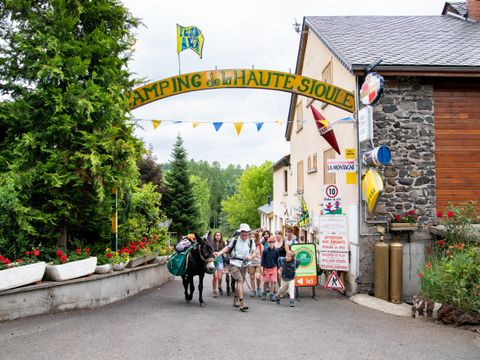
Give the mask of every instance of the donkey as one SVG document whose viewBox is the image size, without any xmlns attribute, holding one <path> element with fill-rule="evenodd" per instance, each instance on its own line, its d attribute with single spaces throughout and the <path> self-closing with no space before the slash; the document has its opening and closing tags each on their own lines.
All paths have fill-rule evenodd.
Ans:
<svg viewBox="0 0 480 360">
<path fill-rule="evenodd" d="M 192 301 L 195 288 L 193 280 L 195 275 L 199 277 L 199 282 L 198 286 L 200 306 L 205 306 L 203 299 L 203 283 L 205 272 L 212 273 L 215 269 L 213 251 L 212 247 L 208 243 L 206 239 L 202 238 L 195 234 L 196 243 L 195 247 L 188 256 L 187 263 L 187 269 L 186 274 L 181 276 L 184 289 L 185 299 L 188 304 Z"/>
</svg>

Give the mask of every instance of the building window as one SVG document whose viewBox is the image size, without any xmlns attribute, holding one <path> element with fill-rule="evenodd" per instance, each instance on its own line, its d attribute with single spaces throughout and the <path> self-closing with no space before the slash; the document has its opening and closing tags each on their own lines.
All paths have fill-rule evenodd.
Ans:
<svg viewBox="0 0 480 360">
<path fill-rule="evenodd" d="M 304 191 L 304 165 L 303 161 L 299 161 L 297 164 L 297 193 L 303 193 Z"/>
<path fill-rule="evenodd" d="M 335 159 L 336 157 L 336 153 L 334 149 L 333 148 L 328 150 L 324 151 L 323 158 L 324 178 L 324 184 L 335 184 L 336 180 L 335 173 L 328 173 L 327 171 L 327 167 L 328 159 Z"/>
<path fill-rule="evenodd" d="M 288 192 L 288 170 L 284 170 L 283 173 L 283 178 L 284 190 L 284 194 L 285 196 Z"/>
<path fill-rule="evenodd" d="M 303 127 L 303 103 L 301 99 L 300 101 L 297 105 L 296 112 L 297 131 L 298 133 Z"/>
<path fill-rule="evenodd" d="M 333 83 L 333 76 L 332 67 L 332 63 L 333 62 L 329 61 L 322 71 L 322 76 L 321 78 L 323 82 L 331 84 Z M 326 103 L 322 103 L 321 107 L 324 108 L 329 104 Z"/>
<path fill-rule="evenodd" d="M 317 154 L 315 153 L 308 157 L 307 164 L 307 172 L 309 173 L 313 173 L 317 171 Z"/>
</svg>

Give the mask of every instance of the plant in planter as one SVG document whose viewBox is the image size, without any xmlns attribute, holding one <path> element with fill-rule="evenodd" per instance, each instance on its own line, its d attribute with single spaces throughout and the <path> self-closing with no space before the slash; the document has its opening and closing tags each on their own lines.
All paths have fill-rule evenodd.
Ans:
<svg viewBox="0 0 480 360">
<path fill-rule="evenodd" d="M 416 220 L 417 222 L 417 216 L 414 211 L 415 210 L 411 209 L 407 212 L 396 214 L 392 220 L 391 226 L 393 229 L 398 228 L 407 228 L 416 227 L 417 225 Z"/>
<path fill-rule="evenodd" d="M 45 262 L 39 262 L 37 257 L 41 254 L 39 250 L 34 249 L 31 251 L 27 251 L 25 259 L 17 259 L 13 262 L 9 259 L 1 255 L 0 256 L 0 291 L 18 287 L 33 283 L 38 282 L 42 279 L 44 274 L 46 265 Z"/>
<path fill-rule="evenodd" d="M 129 253 L 121 250 L 117 251 L 119 252 L 112 252 L 111 264 L 114 271 L 118 271 L 123 270 L 130 259 Z"/>
<path fill-rule="evenodd" d="M 90 256 L 90 249 L 88 248 L 82 249 L 77 247 L 76 250 L 67 253 L 62 250 L 57 250 L 55 253 L 55 258 L 50 262 L 47 265 L 45 273 L 45 277 L 50 280 L 57 281 L 61 281 L 68 280 L 88 275 L 94 273 L 97 261 L 97 258 Z"/>
<path fill-rule="evenodd" d="M 113 270 L 112 269 L 112 263 L 113 253 L 108 249 L 102 254 L 96 255 L 97 259 L 97 264 L 95 269 L 95 273 L 102 274 L 108 273 Z"/>
</svg>

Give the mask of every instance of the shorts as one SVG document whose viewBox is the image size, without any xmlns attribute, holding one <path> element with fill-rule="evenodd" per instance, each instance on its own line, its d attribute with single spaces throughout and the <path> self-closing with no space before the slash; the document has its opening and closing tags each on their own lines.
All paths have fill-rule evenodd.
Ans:
<svg viewBox="0 0 480 360">
<path fill-rule="evenodd" d="M 248 272 L 250 275 L 259 274 L 261 275 L 262 271 L 262 269 L 260 265 L 253 265 L 248 267 Z"/>
<path fill-rule="evenodd" d="M 276 283 L 277 281 L 277 267 L 273 267 L 275 268 L 269 268 L 271 269 L 265 268 L 263 270 L 263 281 L 266 282 L 271 282 Z"/>
<path fill-rule="evenodd" d="M 215 262 L 215 269 L 216 271 L 221 270 L 225 269 L 224 268 L 224 262 L 222 257 L 218 257 L 217 259 L 216 257 L 214 264 Z"/>
<path fill-rule="evenodd" d="M 244 275 L 245 268 L 241 268 L 235 265 L 230 265 L 230 270 L 229 272 L 233 279 L 238 282 L 241 283 L 245 282 L 244 281 Z"/>
</svg>

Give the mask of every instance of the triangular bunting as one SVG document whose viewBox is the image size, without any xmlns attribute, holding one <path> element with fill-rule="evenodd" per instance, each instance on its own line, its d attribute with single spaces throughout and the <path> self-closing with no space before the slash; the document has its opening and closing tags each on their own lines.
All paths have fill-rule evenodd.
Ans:
<svg viewBox="0 0 480 360">
<path fill-rule="evenodd" d="M 235 128 L 237 133 L 237 136 L 239 136 L 242 129 L 244 123 L 242 122 L 235 122 L 234 125 Z"/>
<path fill-rule="evenodd" d="M 192 127 L 195 128 L 199 126 L 200 124 L 200 122 L 192 122 Z"/>
<path fill-rule="evenodd" d="M 328 128 L 328 122 L 318 110 L 312 105 L 310 107 L 318 129 L 320 134 L 340 156 L 341 153 L 333 130 Z"/>
<path fill-rule="evenodd" d="M 260 131 L 264 123 L 262 122 L 258 122 L 256 123 L 257 131 Z"/>
<path fill-rule="evenodd" d="M 275 121 L 275 123 L 281 126 L 283 125 L 284 121 Z"/>
<path fill-rule="evenodd" d="M 218 132 L 218 131 L 221 127 L 223 124 L 223 122 L 213 122 L 213 125 L 216 131 Z"/>
<path fill-rule="evenodd" d="M 161 121 L 159 120 L 151 120 L 152 125 L 154 129 L 155 130 L 159 125 L 160 127 Z"/>
</svg>

